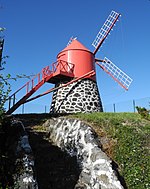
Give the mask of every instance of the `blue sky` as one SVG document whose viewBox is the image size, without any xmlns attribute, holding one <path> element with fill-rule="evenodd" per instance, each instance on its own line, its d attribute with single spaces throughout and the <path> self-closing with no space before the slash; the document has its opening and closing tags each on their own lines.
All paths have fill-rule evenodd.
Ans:
<svg viewBox="0 0 150 189">
<path fill-rule="evenodd" d="M 13 76 L 17 74 L 24 74 L 29 75 L 38 73 L 44 67 L 56 61 L 56 57 L 59 52 L 66 47 L 68 41 L 71 36 L 75 36 L 83 44 L 92 51 L 95 49 L 91 45 L 99 30 L 112 10 L 118 11 L 122 15 L 111 33 L 96 56 L 98 58 L 104 58 L 105 56 L 108 58 L 131 77 L 133 81 L 128 91 L 126 92 L 104 72 L 99 68 L 97 68 L 97 81 L 101 97 L 104 104 L 108 104 L 148 97 L 150 97 L 150 89 L 149 87 L 150 69 L 150 0 L 77 0 L 76 1 L 70 0 L 0 0 L 0 26 L 6 28 L 5 34 L 5 40 L 4 55 L 9 55 L 5 71 Z M 45 105 L 49 106 L 51 98 L 51 94 L 34 101 L 33 104 L 39 104 L 38 109 L 41 105 Z M 12 90 L 13 92 L 23 85 L 28 79 L 23 79 L 12 83 Z M 46 84 L 39 92 L 42 92 L 54 86 L 50 84 Z"/>
</svg>

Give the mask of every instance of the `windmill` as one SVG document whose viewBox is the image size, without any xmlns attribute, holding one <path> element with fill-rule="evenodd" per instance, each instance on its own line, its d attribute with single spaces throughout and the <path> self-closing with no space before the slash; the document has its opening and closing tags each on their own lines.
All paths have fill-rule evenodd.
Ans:
<svg viewBox="0 0 150 189">
<path fill-rule="evenodd" d="M 20 105 L 28 102 L 38 98 L 47 94 L 53 91 L 53 96 L 50 111 L 52 113 L 64 113 L 87 112 L 94 112 L 103 111 L 101 100 L 96 80 L 96 72 L 95 65 L 98 65 L 104 71 L 109 75 L 122 87 L 127 91 L 132 81 L 132 79 L 125 73 L 109 60 L 108 58 L 100 59 L 95 58 L 96 54 L 119 18 L 120 14 L 114 11 L 112 11 L 101 28 L 92 44 L 95 48 L 94 52 L 92 52 L 88 49 L 75 38 L 72 37 L 68 43 L 67 47 L 62 50 L 57 56 L 57 61 L 52 64 L 52 68 L 49 66 L 43 68 L 41 72 L 35 76 L 32 80 L 28 82 L 9 97 L 9 109 L 6 114 L 10 114 L 16 110 Z M 34 97 L 30 98 L 32 94 L 40 88 L 45 82 L 52 83 L 56 85 L 49 90 L 44 93 L 38 95 Z M 25 88 L 27 93 L 17 102 L 15 102 L 16 95 Z M 13 100 L 13 106 L 10 105 Z"/>
</svg>

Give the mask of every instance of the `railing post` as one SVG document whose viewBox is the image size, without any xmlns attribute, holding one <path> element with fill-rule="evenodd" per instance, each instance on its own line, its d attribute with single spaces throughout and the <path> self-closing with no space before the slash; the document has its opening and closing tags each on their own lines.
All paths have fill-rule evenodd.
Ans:
<svg viewBox="0 0 150 189">
<path fill-rule="evenodd" d="M 40 73 L 38 73 L 38 84 L 40 81 Z"/>
<path fill-rule="evenodd" d="M 34 79 L 32 79 L 32 90 L 34 86 Z"/>
<path fill-rule="evenodd" d="M 58 64 L 57 69 L 61 70 L 59 71 L 63 70 L 62 61 L 61 59 Z"/>
<path fill-rule="evenodd" d="M 52 65 L 52 72 L 54 72 L 54 62 Z"/>
<path fill-rule="evenodd" d="M 28 93 L 29 89 L 29 82 L 27 82 L 26 87 L 26 93 Z"/>
<path fill-rule="evenodd" d="M 9 97 L 9 105 L 8 109 L 12 108 L 11 107 L 11 97 Z"/>
<path fill-rule="evenodd" d="M 24 114 L 24 104 L 22 104 L 22 114 Z"/>
<path fill-rule="evenodd" d="M 13 96 L 13 106 L 15 103 L 15 93 Z"/>
<path fill-rule="evenodd" d="M 136 107 L 135 100 L 133 100 L 133 106 L 134 114 L 136 111 Z"/>
<path fill-rule="evenodd" d="M 116 108 L 114 103 L 113 106 L 114 114 L 116 112 Z"/>
</svg>

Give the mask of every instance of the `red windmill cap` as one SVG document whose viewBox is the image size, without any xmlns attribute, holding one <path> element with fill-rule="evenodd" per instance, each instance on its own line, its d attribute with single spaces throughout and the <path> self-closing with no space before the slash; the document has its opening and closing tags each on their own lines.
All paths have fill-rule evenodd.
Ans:
<svg viewBox="0 0 150 189">
<path fill-rule="evenodd" d="M 91 51 L 88 49 L 82 44 L 77 40 L 76 39 L 72 41 L 71 44 L 70 44 L 64 49 L 61 51 L 71 50 L 76 49 L 80 50 Z"/>
</svg>

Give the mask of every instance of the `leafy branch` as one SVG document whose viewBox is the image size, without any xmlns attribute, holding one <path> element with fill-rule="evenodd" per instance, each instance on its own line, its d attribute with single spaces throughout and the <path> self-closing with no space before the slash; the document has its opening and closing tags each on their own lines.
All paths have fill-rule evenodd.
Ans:
<svg viewBox="0 0 150 189">
<path fill-rule="evenodd" d="M 138 112 L 141 116 L 143 118 L 149 120 L 150 118 L 149 116 L 150 110 L 148 110 L 144 107 L 136 106 L 136 108 Z"/>
</svg>

